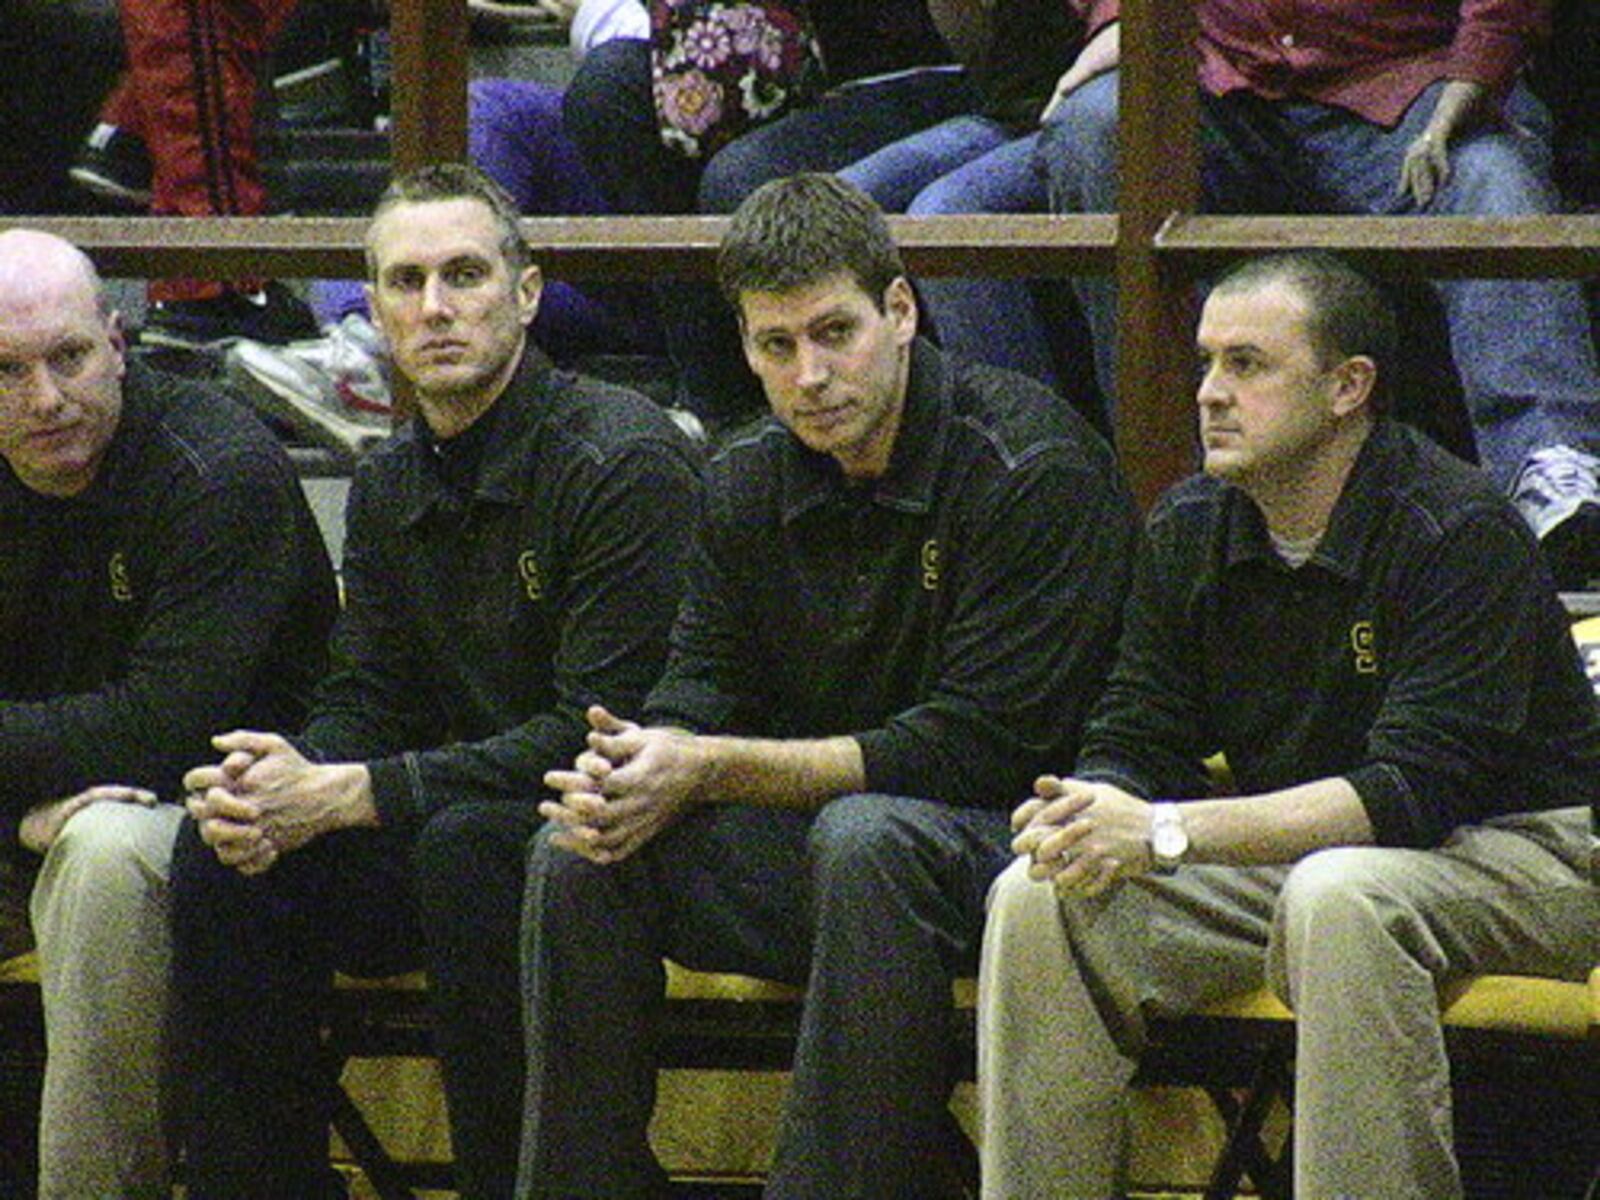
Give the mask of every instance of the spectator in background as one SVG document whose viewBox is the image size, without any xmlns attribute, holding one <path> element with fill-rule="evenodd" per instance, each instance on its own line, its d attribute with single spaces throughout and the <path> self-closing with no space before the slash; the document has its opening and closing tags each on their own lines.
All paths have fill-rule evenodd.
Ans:
<svg viewBox="0 0 1600 1200">
<path fill-rule="evenodd" d="M 826 92 L 750 129 L 707 157 L 684 153 L 679 139 L 664 138 L 652 87 L 652 43 L 622 37 L 595 49 L 584 61 L 566 94 L 565 115 L 569 132 L 614 211 L 627 214 L 729 213 L 761 183 L 802 171 L 837 170 L 894 141 L 975 107 L 977 97 L 922 0 L 888 0 L 871 6 L 837 0 L 819 0 L 806 6 L 826 68 Z M 731 316 L 710 288 L 676 283 L 666 288 L 660 304 L 669 349 L 680 372 L 681 405 L 712 421 L 723 422 L 756 412 L 762 404 L 760 386 L 745 366 Z"/>
<path fill-rule="evenodd" d="M 526 339 L 542 290 L 509 197 L 473 167 L 439 164 L 397 178 L 379 202 L 367 237 L 371 303 L 400 373 L 412 382 L 420 417 L 361 463 L 349 499 L 338 660 L 298 738 L 242 729 L 215 740 L 223 761 L 188 773 L 193 821 L 180 834 L 174 860 L 174 980 L 187 1073 L 186 1184 L 192 1200 L 306 1200 L 338 1192 L 327 1165 L 328 1098 L 318 1022 L 334 970 L 382 975 L 426 963 L 461 1193 L 477 1200 L 511 1195 L 521 1127 L 523 1042 L 517 954 L 526 842 L 537 826 L 543 773 L 581 751 L 590 704 L 636 705 L 661 668 L 680 589 L 680 562 L 699 501 L 698 457 L 664 414 L 644 397 L 559 371 Z"/>
<path fill-rule="evenodd" d="M 40 1131 L 40 1196 L 46 1200 L 169 1195 L 167 1065 L 169 865 L 183 809 L 176 803 L 181 774 L 219 728 L 299 722 L 322 667 L 336 600 L 324 545 L 290 464 L 272 436 L 234 402 L 210 387 L 161 375 L 127 359 L 120 317 L 107 309 L 90 262 L 66 241 L 30 230 L 0 234 L 0 554 L 0 821 L 31 855 L 43 855 L 30 907 L 39 953 L 47 1048 Z"/>
<path fill-rule="evenodd" d="M 957 25 L 963 18 L 975 27 L 976 56 L 967 63 L 981 106 L 890 144 L 840 171 L 841 177 L 859 186 L 888 211 L 920 215 L 1045 211 L 1047 199 L 1043 176 L 1034 162 L 1037 122 L 1063 68 L 1081 47 L 1082 23 L 1063 0 L 930 0 L 930 8 L 942 27 Z M 1021 280 L 932 278 L 918 281 L 919 291 L 943 348 L 957 356 L 1022 371 L 1092 408 L 1094 393 L 1089 356 L 1073 361 L 1079 348 L 1060 336 L 1060 326 L 1047 326 L 1036 313 L 1031 284 Z"/>
<path fill-rule="evenodd" d="M 1206 0 L 1198 5 L 1204 204 L 1221 212 L 1310 212 L 1492 216 L 1551 212 L 1559 205 L 1552 181 L 1549 113 L 1518 76 L 1547 24 L 1548 5 L 1538 0 L 1499 0 L 1442 5 L 1425 0 L 1388 4 L 1286 4 L 1269 8 L 1236 0 Z M 1439 280 L 1438 284 L 1481 463 L 1493 481 L 1510 495 L 1540 538 L 1562 584 L 1580 587 L 1600 571 L 1600 374 L 1583 294 L 1575 280 Z M 1114 212 L 1117 199 L 1116 137 L 1120 24 L 1118 0 L 1072 0 L 1087 15 L 1089 40 L 1057 89 L 1038 144 L 1054 212 Z M 1114 398 L 1114 293 L 1108 282 L 1084 281 L 1079 291 L 1094 334 L 1102 392 Z"/>
<path fill-rule="evenodd" d="M 98 194 L 166 216 L 261 215 L 268 204 L 260 176 L 255 133 L 256 100 L 262 66 L 276 36 L 290 16 L 297 0 L 208 0 L 199 4 L 173 0 L 120 0 L 127 65 L 69 174 Z M 317 329 L 304 303 L 282 285 L 257 278 L 229 281 L 173 279 L 153 281 L 148 289 L 151 306 L 140 340 L 151 345 L 192 348 L 242 336 L 275 344 L 316 335 Z"/>
<path fill-rule="evenodd" d="M 1592 821 L 1600 809 L 1600 713 L 1532 533 L 1484 476 L 1383 414 L 1387 374 L 1398 340 L 1393 313 L 1370 283 L 1329 255 L 1291 254 L 1245 263 L 1213 289 L 1200 316 L 1198 413 L 1206 474 L 1172 490 L 1153 511 L 1111 682 L 1089 721 L 1071 779 L 1045 775 L 1013 817 L 1019 858 L 993 889 L 980 978 L 979 1079 L 984 1196 L 1098 1198 L 1120 1193 L 1126 1103 L 1148 1015 L 1179 1015 L 1265 983 L 1294 1010 L 1298 1027 L 1293 1140 L 1296 1197 L 1459 1197 L 1439 993 L 1454 980 L 1491 972 L 1584 979 L 1600 958 L 1600 892 L 1594 887 Z M 1222 752 L 1232 775 L 1231 794 L 1214 800 L 1205 760 Z"/>
</svg>

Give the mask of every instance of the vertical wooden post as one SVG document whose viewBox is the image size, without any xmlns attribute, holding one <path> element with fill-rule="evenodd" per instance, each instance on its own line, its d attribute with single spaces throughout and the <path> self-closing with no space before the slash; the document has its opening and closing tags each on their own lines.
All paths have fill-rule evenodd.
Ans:
<svg viewBox="0 0 1600 1200">
<path fill-rule="evenodd" d="M 1119 138 L 1120 169 L 1117 280 L 1119 284 L 1116 433 L 1120 457 L 1136 497 L 1146 508 L 1165 488 L 1193 469 L 1192 312 L 1190 285 L 1178 272 L 1163 268 L 1153 248 L 1154 237 L 1170 213 L 1195 211 L 1199 194 L 1198 108 L 1194 49 L 1195 19 L 1191 0 L 1127 0 L 1122 8 Z"/>
<path fill-rule="evenodd" d="M 391 76 L 392 164 L 397 172 L 440 161 L 465 161 L 467 153 L 467 83 L 469 67 L 469 18 L 466 0 L 391 0 Z M 416 409 L 410 384 L 396 373 L 393 390 L 396 423 L 405 421 Z"/>
<path fill-rule="evenodd" d="M 465 0 L 391 0 L 391 24 L 393 164 L 396 170 L 405 170 L 436 161 L 465 161 L 467 149 L 468 10 Z"/>
</svg>

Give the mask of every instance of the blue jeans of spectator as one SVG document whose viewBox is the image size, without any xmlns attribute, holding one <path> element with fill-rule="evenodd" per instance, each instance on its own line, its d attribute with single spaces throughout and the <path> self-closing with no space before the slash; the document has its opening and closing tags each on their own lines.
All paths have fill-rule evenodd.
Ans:
<svg viewBox="0 0 1600 1200">
<path fill-rule="evenodd" d="M 1203 204 L 1209 211 L 1402 215 L 1495 216 L 1552 212 L 1559 206 L 1551 179 L 1550 119 L 1541 102 L 1520 82 L 1508 95 L 1503 121 L 1466 132 L 1450 146 L 1451 178 L 1421 210 L 1398 189 L 1399 171 L 1406 149 L 1425 128 L 1443 82 L 1422 91 L 1394 129 L 1382 127 L 1337 108 L 1309 102 L 1267 101 L 1247 93 L 1202 98 Z M 1582 291 L 1574 281 L 1491 279 L 1437 281 L 1481 462 L 1492 478 L 1508 490 L 1527 455 L 1559 442 L 1592 451 L 1600 445 L 1600 376 Z M 1117 200 L 1116 146 L 1117 72 L 1087 82 L 1065 102 L 1042 132 L 1038 152 L 1049 179 L 1051 207 L 1058 212 L 1114 212 Z M 1106 396 L 1114 396 L 1115 300 L 1112 284 L 1086 280 L 1079 291 L 1095 337 L 1098 370 Z"/>
<path fill-rule="evenodd" d="M 927 1200 L 951 1083 L 951 980 L 975 967 L 988 884 L 1011 859 L 1007 814 L 878 795 L 852 795 L 833 801 L 815 814 L 734 806 L 702 808 L 623 863 L 600 867 L 537 837 L 530 852 L 522 958 L 530 1059 L 519 1196 L 633 1198 L 653 1195 L 663 1179 L 646 1137 L 656 1089 L 655 1022 L 662 1006 L 664 955 L 690 968 L 745 973 L 807 986 L 793 1077 L 766 1195 L 783 1199 Z"/>
<path fill-rule="evenodd" d="M 973 107 L 976 96 L 963 73 L 953 70 L 929 70 L 834 88 L 815 103 L 752 129 L 703 162 L 668 149 L 660 139 L 653 105 L 648 42 L 619 38 L 594 48 L 583 60 L 565 96 L 565 126 L 614 211 L 639 214 L 730 213 L 762 183 L 802 171 L 837 171 L 883 146 Z M 681 402 L 707 419 L 724 420 L 762 408 L 760 387 L 745 365 L 733 320 L 713 288 L 673 282 L 659 291 L 668 348 L 680 372 Z"/>
<path fill-rule="evenodd" d="M 533 216 L 602 215 L 610 211 L 566 131 L 562 118 L 563 90 L 541 82 L 486 77 L 469 83 L 469 159 L 505 188 L 523 214 Z M 579 286 L 546 277 L 531 336 L 557 363 L 597 354 L 655 354 L 664 352 L 653 296 L 647 285 L 595 282 Z M 313 289 L 313 305 L 322 324 L 338 320 L 348 312 L 366 312 L 365 295 L 355 281 L 329 281 Z"/>
<path fill-rule="evenodd" d="M 1015 138 L 1004 124 L 973 113 L 951 119 L 884 148 L 839 172 L 869 194 L 887 211 L 923 215 L 1044 211 L 1047 193 L 1034 164 L 1033 135 Z M 961 357 L 1021 371 L 1055 388 L 1059 384 L 1048 335 L 1039 317 L 1027 282 L 1015 279 L 934 277 L 918 280 L 918 290 L 944 348 Z"/>
<path fill-rule="evenodd" d="M 335 969 L 357 976 L 384 976 L 426 965 L 463 1196 L 476 1200 L 511 1196 L 520 1136 L 522 1039 L 516 953 L 526 842 L 539 821 L 531 806 L 475 805 L 444 810 L 410 843 L 390 831 L 350 831 L 327 835 L 288 855 L 264 874 L 249 878 L 221 864 L 186 821 L 175 846 L 173 869 L 173 989 L 177 1021 L 188 1192 L 196 1200 L 276 1200 L 344 1195 L 328 1171 L 331 1077 L 318 1032 Z"/>
</svg>

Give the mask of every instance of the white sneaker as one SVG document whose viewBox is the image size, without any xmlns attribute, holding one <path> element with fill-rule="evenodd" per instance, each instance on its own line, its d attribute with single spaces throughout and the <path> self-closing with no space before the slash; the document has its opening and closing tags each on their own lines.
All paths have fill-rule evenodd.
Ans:
<svg viewBox="0 0 1600 1200">
<path fill-rule="evenodd" d="M 1512 500 L 1537 536 L 1560 587 L 1568 590 L 1589 588 L 1600 575 L 1600 458 L 1561 443 L 1535 452 L 1524 463 L 1512 491 Z"/>
<path fill-rule="evenodd" d="M 261 411 L 284 422 L 319 443 L 354 458 L 390 433 L 394 413 L 389 384 L 389 359 L 381 337 L 364 315 L 351 314 L 327 328 L 322 338 L 276 346 L 248 340 L 236 343 L 225 356 L 228 375 Z"/>
</svg>

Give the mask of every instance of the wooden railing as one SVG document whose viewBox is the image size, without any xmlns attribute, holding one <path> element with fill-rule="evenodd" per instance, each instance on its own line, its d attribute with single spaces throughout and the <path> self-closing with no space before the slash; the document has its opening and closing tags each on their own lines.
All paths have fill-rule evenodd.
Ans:
<svg viewBox="0 0 1600 1200">
<path fill-rule="evenodd" d="M 1114 272 L 1119 283 L 1118 448 L 1134 491 L 1144 503 L 1191 469 L 1192 282 L 1235 257 L 1290 246 L 1317 246 L 1349 252 L 1378 273 L 1411 276 L 1600 276 L 1600 216 L 1509 218 L 1216 217 L 1195 215 L 1198 191 L 1197 102 L 1192 65 L 1193 11 L 1187 0 L 1147 0 L 1125 6 L 1122 31 L 1121 210 L 1116 217 L 981 216 L 895 219 L 893 225 L 914 274 L 1043 276 Z M 310 218 L 128 219 L 17 218 L 0 223 L 51 227 L 89 250 L 107 274 L 138 277 L 197 275 L 355 276 L 362 273 L 359 220 Z M 468 17 L 465 0 L 392 0 L 394 158 L 398 168 L 465 156 Z M 532 218 L 526 228 L 539 262 L 555 278 L 708 277 L 723 223 L 718 217 Z"/>
</svg>

